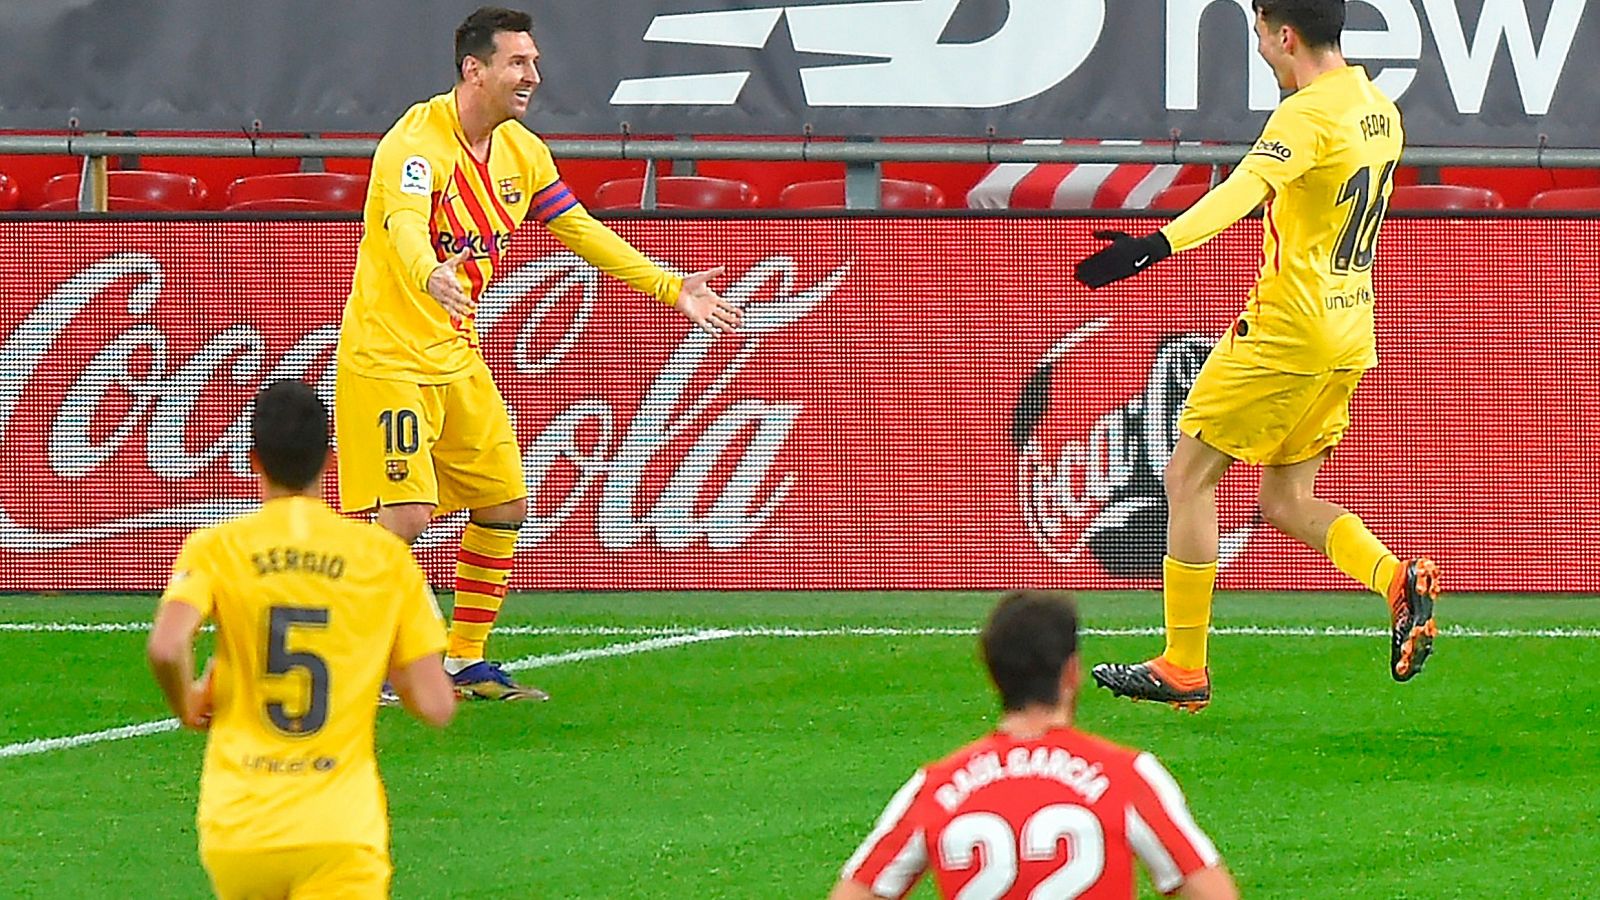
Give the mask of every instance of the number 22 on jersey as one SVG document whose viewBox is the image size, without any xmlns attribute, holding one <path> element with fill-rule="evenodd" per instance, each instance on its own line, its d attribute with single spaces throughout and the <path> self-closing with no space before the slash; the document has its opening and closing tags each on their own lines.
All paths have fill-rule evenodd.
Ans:
<svg viewBox="0 0 1600 900">
<path fill-rule="evenodd" d="M 1066 861 L 1032 890 L 1029 896 L 1038 900 L 1070 900 L 1096 884 L 1105 867 L 1105 837 L 1100 822 L 1090 810 L 1071 804 L 1054 804 L 1037 809 L 1024 823 L 1019 836 L 1003 816 L 990 812 L 972 812 L 957 816 L 948 823 L 939 836 L 939 855 L 945 871 L 961 871 L 981 863 L 979 871 L 956 896 L 956 900 L 1001 900 L 1018 879 L 1020 861 L 1042 862 L 1054 859 L 1061 841 L 1066 841 Z"/>
</svg>

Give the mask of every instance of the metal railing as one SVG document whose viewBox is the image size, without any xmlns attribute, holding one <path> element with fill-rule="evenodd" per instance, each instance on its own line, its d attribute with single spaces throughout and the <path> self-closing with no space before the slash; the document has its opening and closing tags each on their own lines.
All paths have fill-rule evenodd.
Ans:
<svg viewBox="0 0 1600 900">
<path fill-rule="evenodd" d="M 552 140 L 547 143 L 557 158 L 665 161 L 670 160 L 741 160 L 787 162 L 838 162 L 847 164 L 848 206 L 855 208 L 866 198 L 875 206 L 878 195 L 878 167 L 885 162 L 1004 163 L 1119 163 L 1233 165 L 1251 148 L 1248 144 L 1201 144 L 1187 141 L 1068 144 L 1050 141 L 986 142 L 770 141 L 735 140 L 726 141 L 618 139 Z M 72 155 L 91 161 L 113 156 L 304 157 L 370 158 L 376 148 L 377 140 L 342 138 L 108 136 L 104 135 L 17 135 L 0 133 L 0 155 Z M 1600 148 L 1551 148 L 1541 144 L 1530 147 L 1408 147 L 1402 160 L 1408 165 L 1426 167 L 1457 166 L 1565 168 L 1600 168 Z M 97 179 L 85 178 L 84 185 L 94 187 Z M 654 165 L 647 167 L 647 178 L 654 178 Z M 103 203 L 82 208 L 103 208 Z"/>
</svg>

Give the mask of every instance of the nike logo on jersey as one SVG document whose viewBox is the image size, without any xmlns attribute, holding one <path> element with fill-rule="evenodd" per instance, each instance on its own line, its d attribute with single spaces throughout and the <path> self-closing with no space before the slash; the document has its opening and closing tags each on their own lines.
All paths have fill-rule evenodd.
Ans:
<svg viewBox="0 0 1600 900">
<path fill-rule="evenodd" d="M 1149 261 L 1150 257 L 1147 255 L 1140 258 L 1134 262 L 1135 268 L 1143 268 Z"/>
</svg>

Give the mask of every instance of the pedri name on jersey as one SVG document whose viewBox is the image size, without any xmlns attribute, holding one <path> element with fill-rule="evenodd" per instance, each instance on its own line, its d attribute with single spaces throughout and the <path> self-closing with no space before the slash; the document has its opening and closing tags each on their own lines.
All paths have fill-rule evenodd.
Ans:
<svg viewBox="0 0 1600 900">
<path fill-rule="evenodd" d="M 290 547 L 274 547 L 252 554 L 251 559 L 259 576 L 294 573 L 321 575 L 333 581 L 342 577 L 347 563 L 342 555 L 321 553 L 314 550 Z"/>
<path fill-rule="evenodd" d="M 448 231 L 440 231 L 435 234 L 435 245 L 447 258 L 470 248 L 474 257 L 499 257 L 505 250 L 512 235 L 508 232 L 496 232 L 487 236 L 471 232 L 459 235 Z"/>
<path fill-rule="evenodd" d="M 980 753 L 952 773 L 950 780 L 935 790 L 935 799 L 946 812 L 953 812 L 979 789 L 1002 780 L 1022 778 L 1045 778 L 1054 780 L 1075 791 L 1092 803 L 1097 801 L 1110 787 L 1109 778 L 1103 773 L 1099 763 L 1091 763 L 1063 749 L 1041 746 L 1030 750 L 1025 747 L 1013 747 L 1002 762 L 997 752 Z"/>
</svg>

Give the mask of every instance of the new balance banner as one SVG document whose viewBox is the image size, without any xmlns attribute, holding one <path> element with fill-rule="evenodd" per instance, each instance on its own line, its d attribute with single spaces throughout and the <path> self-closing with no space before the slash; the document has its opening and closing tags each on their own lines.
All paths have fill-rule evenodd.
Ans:
<svg viewBox="0 0 1600 900">
<path fill-rule="evenodd" d="M 480 311 L 484 351 L 514 415 L 534 510 L 523 532 L 512 585 L 521 588 L 916 588 L 1152 585 L 1159 571 L 1165 512 L 1160 481 L 1184 395 L 1204 355 L 1241 306 L 1259 259 L 1259 227 L 1246 224 L 1131 281 L 1091 295 L 1067 280 L 1068 262 L 1090 250 L 1091 220 L 619 221 L 618 229 L 657 258 L 686 270 L 726 264 L 719 288 L 745 308 L 742 334 L 713 341 L 672 312 L 598 275 L 536 228 L 519 233 Z M 356 223 L 11 222 L 0 222 L 0 590 L 156 588 L 187 531 L 253 507 L 246 403 L 264 380 L 304 378 L 331 398 L 337 324 L 359 237 Z M 1600 243 L 1600 222 L 1398 220 L 1385 226 L 1377 274 L 1382 365 L 1365 378 L 1354 404 L 1354 426 L 1319 482 L 1326 495 L 1356 511 L 1400 554 L 1433 553 L 1456 589 L 1600 591 L 1600 572 L 1575 562 L 1600 557 L 1600 483 L 1588 476 L 1600 438 L 1600 256 L 1563 250 Z M 1352 588 L 1324 559 L 1263 525 L 1253 503 L 1256 473 L 1239 465 L 1222 487 L 1223 587 Z M 431 575 L 446 580 L 462 520 L 438 521 L 418 545 Z"/>
<path fill-rule="evenodd" d="M 983 136 L 1171 139 L 1250 141 L 1280 97 L 1271 69 L 1257 56 L 1251 0 L 608 0 L 529 0 L 545 78 L 528 123 L 542 132 L 616 134 L 625 122 L 635 133 L 801 134 L 808 124 L 823 134 Z M 73 116 L 85 129 L 174 127 L 236 130 L 258 120 L 272 131 L 383 131 L 411 104 L 448 88 L 454 77 L 452 31 L 479 0 L 437 2 L 172 0 L 120 4 L 30 0 L 0 11 L 0 43 L 9 55 L 0 75 L 0 122 L 7 127 L 64 128 Z M 1591 0 L 1350 0 L 1343 46 L 1402 107 L 1411 140 L 1423 144 L 1475 144 L 1593 146 L 1600 123 L 1600 89 L 1592 61 L 1600 57 L 1600 16 Z"/>
</svg>

